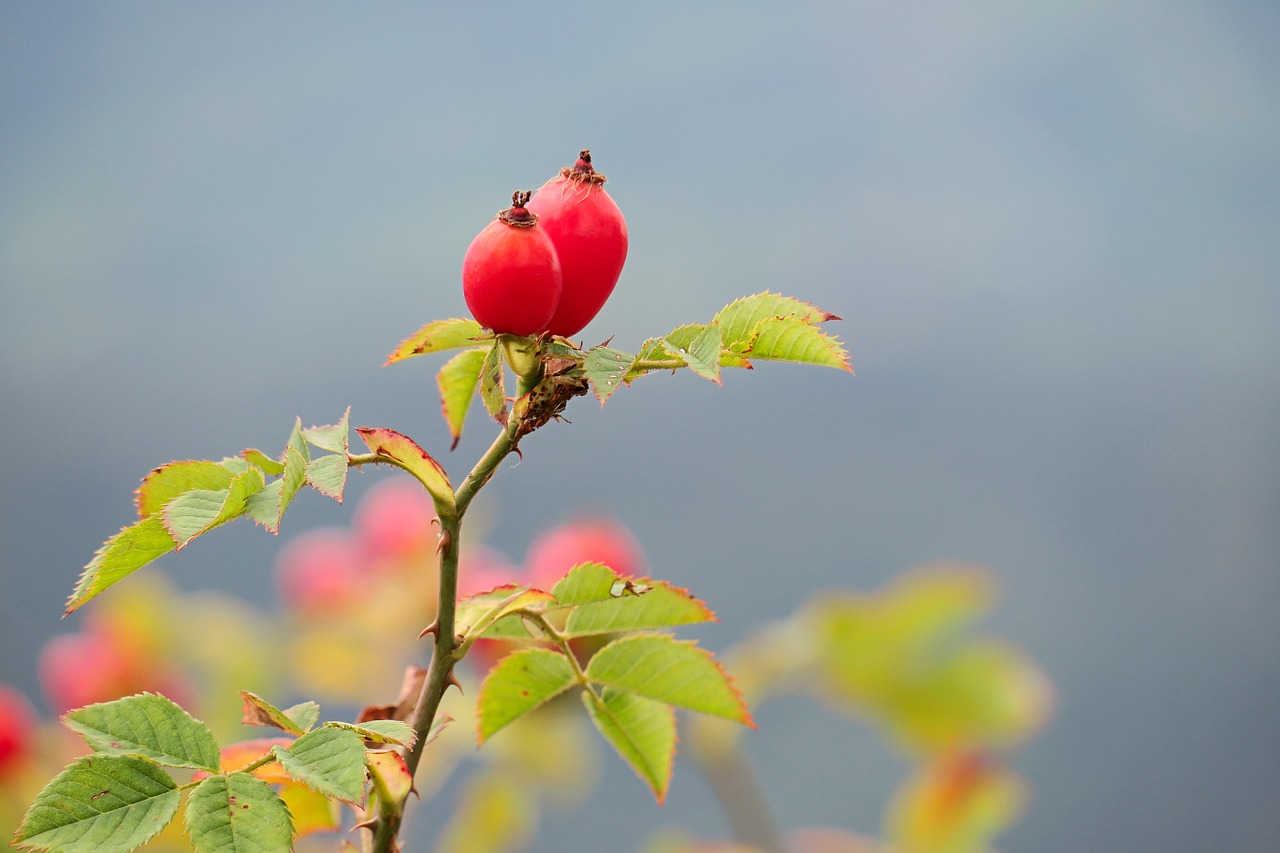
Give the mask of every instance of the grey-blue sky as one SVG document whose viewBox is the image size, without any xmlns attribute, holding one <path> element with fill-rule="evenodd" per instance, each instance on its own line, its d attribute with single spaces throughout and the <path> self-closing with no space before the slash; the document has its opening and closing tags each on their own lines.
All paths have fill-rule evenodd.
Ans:
<svg viewBox="0 0 1280 853">
<path fill-rule="evenodd" d="M 34 657 L 77 570 L 103 537 L 128 519 L 128 492 L 139 475 L 161 461 L 277 444 L 295 415 L 323 423 L 351 404 L 360 423 L 388 423 L 442 446 L 427 366 L 376 369 L 389 347 L 423 320 L 463 312 L 456 271 L 467 242 L 516 187 L 533 187 L 590 145 L 631 223 L 633 250 L 617 296 L 587 334 L 632 343 L 766 287 L 810 298 L 842 315 L 859 377 L 769 366 L 712 389 L 686 377 L 648 380 L 532 442 L 525 464 L 495 485 L 496 543 L 517 556 L 541 523 L 544 490 L 614 509 L 633 523 L 660 571 L 693 586 L 727 617 L 705 641 L 720 646 L 824 584 L 873 585 L 919 560 L 950 556 L 994 563 L 1008 590 L 997 624 L 1044 660 L 1063 693 L 1059 719 L 1021 762 L 1037 791 L 1033 811 L 1008 842 L 1018 849 L 1264 850 L 1280 831 L 1273 809 L 1240 791 L 1276 790 L 1277 770 L 1249 756 L 1275 752 L 1279 636 L 1269 608 L 1280 588 L 1276 269 L 1280 268 L 1280 115 L 1275 11 L 1225 3 L 798 4 L 634 4 L 585 12 L 570 3 L 336 6 L 6 4 L 0 15 L 0 423 L 7 437 L 0 497 L 3 678 L 31 685 Z M 797 759 L 770 784 L 789 823 L 869 823 L 877 803 L 842 804 L 835 779 L 867 750 L 794 710 L 760 736 L 762 760 Z M 232 531 L 165 563 L 179 581 L 267 595 L 262 571 L 278 543 Z M 717 829 L 678 798 L 652 816 L 640 790 L 615 773 L 598 807 Z M 335 518 L 336 509 L 310 504 L 294 524 Z M 471 435 L 455 455 L 465 461 L 483 442 Z"/>
</svg>

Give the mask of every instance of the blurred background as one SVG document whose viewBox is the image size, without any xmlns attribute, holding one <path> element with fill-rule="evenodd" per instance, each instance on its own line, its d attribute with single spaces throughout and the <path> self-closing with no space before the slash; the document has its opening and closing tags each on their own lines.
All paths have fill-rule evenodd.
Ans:
<svg viewBox="0 0 1280 853">
<path fill-rule="evenodd" d="M 858 375 L 778 364 L 728 374 L 721 389 L 689 375 L 648 378 L 617 394 L 603 412 L 587 399 L 526 443 L 524 461 L 501 472 L 482 503 L 489 543 L 518 560 L 538 531 L 580 508 L 609 512 L 631 525 L 656 576 L 690 588 L 722 615 L 699 639 L 721 649 L 827 587 L 874 588 L 923 560 L 958 559 L 993 566 L 1003 595 L 990 627 L 1024 647 L 1055 681 L 1059 703 L 1050 727 L 1014 760 L 1034 791 L 1026 816 L 1000 841 L 1007 850 L 1266 851 L 1280 839 L 1280 442 L 1280 288 L 1280 10 L 1257 3 L 656 3 L 617 7 L 562 4 L 144 4 L 7 3 L 0 7 L 0 400 L 0 678 L 38 696 L 35 657 L 48 638 L 77 626 L 58 617 L 79 570 L 103 540 L 132 519 L 131 489 L 159 463 L 282 447 L 294 420 L 333 424 L 349 404 L 354 422 L 409 432 L 460 476 L 491 439 L 479 417 L 451 456 L 434 389 L 439 356 L 379 369 L 391 347 L 428 320 L 465 314 L 458 274 L 466 244 L 518 188 L 535 188 L 589 146 L 630 226 L 631 254 L 615 295 L 584 336 L 625 349 L 765 288 L 800 297 L 838 314 Z M 888 747 L 806 704 L 783 701 L 766 708 L 747 744 L 784 823 L 873 830 L 903 765 Z M 724 832 L 703 782 L 678 761 L 669 801 L 662 809 L 613 756 L 586 812 L 549 819 L 534 850 L 597 851 L 601 840 L 676 822 L 710 837 Z M 268 567 L 283 543 L 242 522 L 161 562 L 182 588 L 229 591 L 269 607 L 275 594 Z M 348 522 L 344 508 L 308 492 L 285 519 L 285 532 Z M 354 473 L 349 492 L 356 497 L 379 476 Z"/>
</svg>

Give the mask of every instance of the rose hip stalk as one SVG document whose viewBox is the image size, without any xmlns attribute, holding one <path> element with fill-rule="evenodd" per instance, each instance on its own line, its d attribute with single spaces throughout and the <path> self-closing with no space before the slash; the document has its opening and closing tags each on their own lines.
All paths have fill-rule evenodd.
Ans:
<svg viewBox="0 0 1280 853">
<path fill-rule="evenodd" d="M 516 192 L 512 198 L 512 207 L 503 211 L 478 234 L 469 247 L 464 258 L 462 272 L 464 299 L 474 318 L 482 325 L 497 333 L 524 336 L 537 334 L 545 330 L 555 311 L 562 289 L 562 272 L 556 249 L 548 236 L 538 224 L 539 217 L 526 208 L 530 192 Z"/>
<path fill-rule="evenodd" d="M 626 258 L 628 243 L 626 223 L 618 207 L 603 187 L 606 177 L 594 171 L 589 150 L 583 150 L 574 167 L 562 169 L 560 174 L 541 187 L 528 204 L 528 209 L 539 217 L 539 225 L 555 245 L 563 273 L 563 286 L 558 306 L 544 329 L 552 334 L 567 337 L 577 334 L 595 317 L 614 289 Z"/>
</svg>

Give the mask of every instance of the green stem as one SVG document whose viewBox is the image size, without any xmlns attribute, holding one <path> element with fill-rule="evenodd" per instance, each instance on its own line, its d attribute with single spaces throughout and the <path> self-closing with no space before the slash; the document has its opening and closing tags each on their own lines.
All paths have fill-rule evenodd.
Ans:
<svg viewBox="0 0 1280 853">
<path fill-rule="evenodd" d="M 495 474 L 500 464 L 517 446 L 519 423 L 515 417 L 510 417 L 507 424 L 462 483 L 455 490 L 455 508 L 453 513 L 440 516 L 442 546 L 439 570 L 439 590 L 432 663 L 410 722 L 417 734 L 415 745 L 405 754 L 405 763 L 411 778 L 415 775 L 444 695 L 453 678 L 453 670 L 460 657 L 455 629 L 460 531 L 465 511 L 477 493 Z M 402 822 L 406 798 L 396 802 L 380 800 L 377 816 L 372 827 L 374 853 L 392 853 L 398 846 L 396 841 Z M 542 380 L 542 369 L 530 376 L 518 378 L 517 398 L 531 391 Z M 369 457 L 349 457 L 349 465 L 389 461 L 370 453 Z"/>
</svg>

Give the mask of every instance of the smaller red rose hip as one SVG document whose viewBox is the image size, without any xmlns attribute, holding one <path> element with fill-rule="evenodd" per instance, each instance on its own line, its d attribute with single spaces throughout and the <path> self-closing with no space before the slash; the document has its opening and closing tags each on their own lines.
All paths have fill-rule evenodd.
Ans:
<svg viewBox="0 0 1280 853">
<path fill-rule="evenodd" d="M 605 176 L 594 171 L 589 150 L 583 150 L 574 166 L 562 169 L 560 174 L 542 186 L 528 204 L 528 209 L 540 217 L 540 225 L 554 245 L 562 267 L 563 289 L 557 306 L 545 329 L 552 334 L 568 338 L 581 331 L 600 311 L 616 285 L 627 256 L 628 238 L 626 223 L 617 205 L 604 189 Z"/>
<path fill-rule="evenodd" d="M 556 250 L 550 239 L 538 225 L 538 216 L 525 208 L 531 193 L 518 192 L 513 195 L 511 208 L 503 211 L 476 236 L 464 256 L 462 274 L 464 299 L 473 316 L 481 325 L 501 334 L 528 336 L 544 331 L 557 306 L 562 291 L 562 271 Z"/>
</svg>

